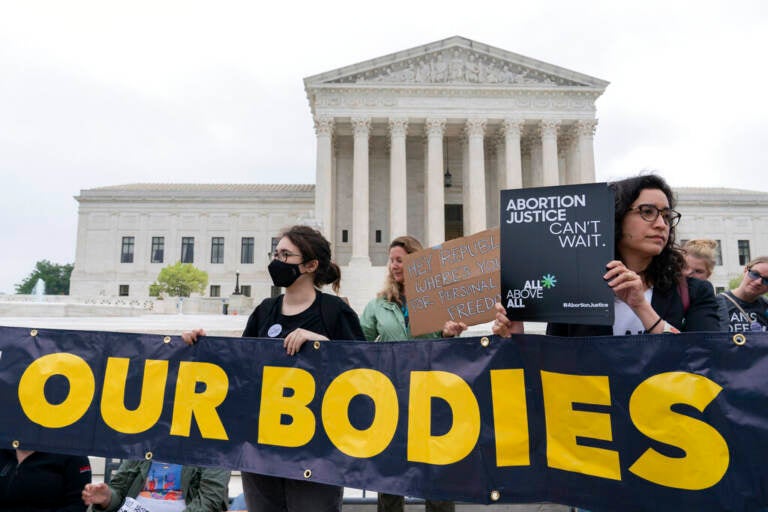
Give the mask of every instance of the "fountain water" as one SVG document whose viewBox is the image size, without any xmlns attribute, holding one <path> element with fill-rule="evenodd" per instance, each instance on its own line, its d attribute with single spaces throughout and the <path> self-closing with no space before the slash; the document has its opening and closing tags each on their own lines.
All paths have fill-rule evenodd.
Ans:
<svg viewBox="0 0 768 512">
<path fill-rule="evenodd" d="M 33 288 L 32 293 L 34 295 L 37 302 L 42 302 L 44 296 L 46 292 L 46 288 L 45 281 L 42 279 L 38 278 Z"/>
</svg>

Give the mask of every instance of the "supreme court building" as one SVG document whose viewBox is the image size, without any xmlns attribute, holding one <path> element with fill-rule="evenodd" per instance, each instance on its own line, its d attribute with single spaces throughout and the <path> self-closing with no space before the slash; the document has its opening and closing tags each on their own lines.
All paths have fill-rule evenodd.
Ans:
<svg viewBox="0 0 768 512">
<path fill-rule="evenodd" d="M 160 269 L 181 259 L 209 272 L 211 297 L 231 294 L 236 273 L 248 293 L 259 299 L 273 292 L 266 268 L 278 231 L 298 221 L 319 227 L 331 241 L 334 257 L 342 267 L 342 292 L 359 312 L 383 284 L 389 240 L 398 235 L 411 234 L 428 246 L 499 225 L 499 189 L 593 182 L 595 178 L 594 136 L 597 124 L 595 102 L 609 85 L 606 81 L 460 37 L 453 37 L 306 78 L 304 82 L 316 135 L 316 181 L 314 185 L 181 185 L 131 184 L 80 191 L 77 252 L 70 294 L 146 296 Z M 709 237 L 712 226 L 722 226 L 722 247 L 752 242 L 753 255 L 766 253 L 766 194 L 744 194 L 720 189 L 713 195 L 698 189 L 695 195 L 696 223 L 679 226 L 684 238 Z M 724 207 L 736 208 L 734 225 L 723 219 Z M 640 171 L 627 169 L 627 176 Z"/>
</svg>

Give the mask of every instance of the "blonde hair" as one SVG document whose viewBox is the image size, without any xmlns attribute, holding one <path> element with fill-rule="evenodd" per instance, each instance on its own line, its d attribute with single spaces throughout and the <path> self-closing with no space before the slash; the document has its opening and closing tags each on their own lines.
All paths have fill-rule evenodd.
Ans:
<svg viewBox="0 0 768 512">
<path fill-rule="evenodd" d="M 689 240 L 683 245 L 682 250 L 685 255 L 689 255 L 704 261 L 708 274 L 711 275 L 714 269 L 716 262 L 716 255 L 717 243 L 715 240 L 707 239 L 692 239 L 694 240 Z"/>
<path fill-rule="evenodd" d="M 377 295 L 378 298 L 382 298 L 390 302 L 396 303 L 401 306 L 403 305 L 402 298 L 404 294 L 404 287 L 402 283 L 398 283 L 394 278 L 392 274 L 389 261 L 387 262 L 387 274 L 383 288 Z M 390 244 L 388 250 L 390 250 L 395 247 L 401 247 L 408 254 L 414 253 L 423 249 L 422 244 L 414 237 L 406 235 L 395 238 Z"/>
</svg>

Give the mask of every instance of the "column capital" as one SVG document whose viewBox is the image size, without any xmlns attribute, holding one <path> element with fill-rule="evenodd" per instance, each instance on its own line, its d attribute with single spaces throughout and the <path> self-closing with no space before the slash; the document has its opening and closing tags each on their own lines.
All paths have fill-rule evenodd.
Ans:
<svg viewBox="0 0 768 512">
<path fill-rule="evenodd" d="M 391 137 L 400 136 L 405 136 L 407 132 L 408 122 L 408 118 L 389 118 L 389 128 Z"/>
<path fill-rule="evenodd" d="M 334 116 L 314 116 L 314 126 L 316 133 L 319 137 L 321 135 L 330 136 L 333 134 L 334 122 Z"/>
<path fill-rule="evenodd" d="M 351 120 L 355 136 L 368 136 L 370 131 L 371 118 L 369 117 L 359 116 L 361 117 L 352 117 Z"/>
<path fill-rule="evenodd" d="M 597 118 L 591 120 L 583 120 L 577 121 L 576 126 L 576 130 L 579 136 L 594 136 L 598 122 Z"/>
<path fill-rule="evenodd" d="M 561 122 L 560 120 L 554 120 L 546 119 L 540 121 L 539 127 L 540 131 L 540 135 L 543 137 L 557 137 L 558 132 Z"/>
<path fill-rule="evenodd" d="M 485 133 L 486 119 L 476 118 L 471 118 L 466 120 L 465 127 L 466 132 L 468 137 L 483 137 Z"/>
<path fill-rule="evenodd" d="M 500 135 L 504 136 L 509 135 L 516 136 L 520 137 L 523 131 L 525 122 L 523 119 L 511 118 L 505 118 L 502 122 L 502 124 L 499 130 Z"/>
<path fill-rule="evenodd" d="M 447 121 L 445 118 L 427 118 L 425 122 L 425 131 L 428 137 L 437 136 L 442 137 L 444 134 Z"/>
</svg>

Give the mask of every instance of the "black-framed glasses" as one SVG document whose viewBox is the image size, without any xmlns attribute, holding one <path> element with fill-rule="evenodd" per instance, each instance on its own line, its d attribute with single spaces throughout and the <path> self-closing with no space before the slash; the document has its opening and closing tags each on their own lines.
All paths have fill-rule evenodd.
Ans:
<svg viewBox="0 0 768 512">
<path fill-rule="evenodd" d="M 749 277 L 753 280 L 760 279 L 762 280 L 762 285 L 764 286 L 768 286 L 768 276 L 764 276 L 755 271 L 749 268 L 747 273 Z"/>
<path fill-rule="evenodd" d="M 666 225 L 673 227 L 677 225 L 681 217 L 680 213 L 669 208 L 660 209 L 651 204 L 641 204 L 631 209 L 631 211 L 637 211 L 640 215 L 642 219 L 648 222 L 655 222 L 660 215 Z"/>
<path fill-rule="evenodd" d="M 273 253 L 273 258 L 283 262 L 286 262 L 288 258 L 292 256 L 296 256 L 301 257 L 301 254 L 296 253 L 283 249 L 282 250 L 278 250 Z"/>
</svg>

